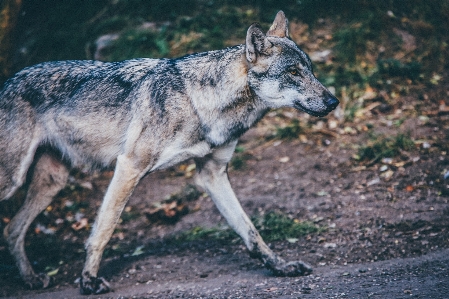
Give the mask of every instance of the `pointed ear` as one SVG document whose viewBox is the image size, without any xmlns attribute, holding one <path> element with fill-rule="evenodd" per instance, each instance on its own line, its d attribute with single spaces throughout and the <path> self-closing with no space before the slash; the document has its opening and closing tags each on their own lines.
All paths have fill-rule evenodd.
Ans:
<svg viewBox="0 0 449 299">
<path fill-rule="evenodd" d="M 255 63 L 260 54 L 267 54 L 267 49 L 271 47 L 271 43 L 267 40 L 265 35 L 262 30 L 260 25 L 257 23 L 253 23 L 249 28 L 247 32 L 246 39 L 246 56 L 247 60 L 251 63 Z"/>
<path fill-rule="evenodd" d="M 272 25 L 267 33 L 267 36 L 272 36 L 284 38 L 282 37 L 288 37 L 288 21 L 283 11 L 279 11 L 276 16 Z"/>
</svg>

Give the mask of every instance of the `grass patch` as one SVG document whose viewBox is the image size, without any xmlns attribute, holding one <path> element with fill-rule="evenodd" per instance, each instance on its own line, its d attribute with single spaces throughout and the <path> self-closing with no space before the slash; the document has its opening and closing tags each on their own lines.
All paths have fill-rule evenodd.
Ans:
<svg viewBox="0 0 449 299">
<path fill-rule="evenodd" d="M 149 57 L 159 58 L 166 56 L 169 52 L 169 47 L 166 40 L 165 31 L 166 31 L 163 27 L 159 32 L 151 30 L 133 29 L 128 30 L 120 35 L 119 39 L 113 42 L 112 46 L 108 49 L 109 55 L 106 54 L 107 59 L 113 61 L 118 61 L 132 58 Z"/>
<path fill-rule="evenodd" d="M 120 223 L 123 224 L 138 218 L 140 215 L 139 211 L 131 209 L 131 207 L 126 207 L 124 211 L 122 213 L 120 217 Z"/>
<path fill-rule="evenodd" d="M 293 219 L 284 214 L 277 212 L 271 212 L 262 216 L 258 216 L 252 217 L 252 221 L 262 237 L 267 242 L 283 240 L 300 237 L 308 234 L 321 232 L 326 229 L 307 221 L 300 221 L 296 219 Z M 225 226 L 226 227 L 216 227 L 210 228 L 196 227 L 188 231 L 175 236 L 172 241 L 180 242 L 205 240 L 226 241 L 236 241 L 240 239 L 238 235 L 229 227 Z"/>
<path fill-rule="evenodd" d="M 422 68 L 420 63 L 415 61 L 404 63 L 396 59 L 391 58 L 389 59 L 384 59 L 378 60 L 378 69 L 380 75 L 384 75 L 388 77 L 396 77 L 409 78 L 413 80 L 418 79 L 421 73 Z"/>
<path fill-rule="evenodd" d="M 414 148 L 414 143 L 409 134 L 399 134 L 391 138 L 383 135 L 379 136 L 374 135 L 367 145 L 362 147 L 358 149 L 357 159 L 362 161 L 364 160 L 368 160 L 372 163 L 376 163 L 378 161 L 383 158 L 391 158 L 396 156 L 400 154 L 402 150 L 404 151 L 408 151 Z"/>
<path fill-rule="evenodd" d="M 321 232 L 325 229 L 307 221 L 300 221 L 296 219 L 293 219 L 284 214 L 276 212 L 271 212 L 261 217 L 257 217 L 253 218 L 253 222 L 256 227 L 264 240 L 268 242 L 273 241 L 281 240 L 285 240 L 291 238 L 297 238 L 308 234 Z"/>
<path fill-rule="evenodd" d="M 230 162 L 231 167 L 235 170 L 240 170 L 246 167 L 246 162 L 248 159 L 249 158 L 245 155 L 237 155 L 233 157 Z"/>
<path fill-rule="evenodd" d="M 290 124 L 284 127 L 280 127 L 276 128 L 275 138 L 276 137 L 280 139 L 284 139 L 291 140 L 297 138 L 300 133 L 301 133 L 302 129 L 301 129 L 299 121 L 297 119 L 293 119 Z"/>
<path fill-rule="evenodd" d="M 243 152 L 245 151 L 245 148 L 241 146 L 237 146 L 235 149 L 235 153 L 233 157 L 230 162 L 230 166 L 235 170 L 239 170 L 243 169 L 246 165 L 246 161 L 250 159 L 252 157 L 251 154 Z"/>
<path fill-rule="evenodd" d="M 180 242 L 188 242 L 202 240 L 216 240 L 214 241 L 223 240 L 228 240 L 237 239 L 238 236 L 233 230 L 226 226 L 222 227 L 205 228 L 198 226 L 190 230 L 182 233 L 174 237 L 173 241 Z"/>
<path fill-rule="evenodd" d="M 369 17 L 365 21 L 355 22 L 343 27 L 334 34 L 334 39 L 336 43 L 337 59 L 342 62 L 355 63 L 357 58 L 357 56 L 364 55 L 367 49 L 367 41 L 372 40 L 379 36 L 382 27 L 375 22 L 376 19 L 373 14 L 369 14 Z"/>
</svg>

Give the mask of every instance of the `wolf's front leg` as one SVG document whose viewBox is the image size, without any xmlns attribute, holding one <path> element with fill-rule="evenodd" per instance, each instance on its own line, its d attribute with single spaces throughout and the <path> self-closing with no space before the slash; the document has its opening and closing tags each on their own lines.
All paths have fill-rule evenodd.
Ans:
<svg viewBox="0 0 449 299">
<path fill-rule="evenodd" d="M 196 182 L 207 191 L 221 213 L 225 218 L 230 226 L 242 237 L 252 257 L 259 258 L 264 264 L 268 268 L 277 276 L 293 276 L 306 275 L 312 272 L 312 268 L 307 264 L 301 261 L 287 262 L 275 254 L 265 243 L 251 221 L 242 208 L 232 189 L 228 179 L 227 168 L 227 164 L 232 156 L 236 143 L 233 143 L 225 147 L 218 149 L 212 154 L 200 159 L 196 159 L 197 169 L 197 173 Z"/>
<path fill-rule="evenodd" d="M 97 274 L 104 249 L 111 237 L 122 211 L 141 176 L 142 172 L 135 168 L 131 160 L 125 156 L 118 156 L 114 175 L 107 190 L 92 231 L 86 245 L 87 256 L 80 282 L 80 293 L 84 295 L 105 293 L 110 291 L 109 283 L 103 277 L 97 277 Z"/>
</svg>

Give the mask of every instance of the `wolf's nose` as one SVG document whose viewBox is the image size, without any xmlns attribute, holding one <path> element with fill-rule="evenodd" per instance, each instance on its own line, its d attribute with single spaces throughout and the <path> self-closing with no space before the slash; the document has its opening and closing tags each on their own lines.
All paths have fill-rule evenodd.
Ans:
<svg viewBox="0 0 449 299">
<path fill-rule="evenodd" d="M 324 101 L 327 107 L 332 110 L 334 109 L 338 106 L 339 102 L 339 100 L 335 97 L 331 95 L 330 95 L 326 97 Z"/>
</svg>

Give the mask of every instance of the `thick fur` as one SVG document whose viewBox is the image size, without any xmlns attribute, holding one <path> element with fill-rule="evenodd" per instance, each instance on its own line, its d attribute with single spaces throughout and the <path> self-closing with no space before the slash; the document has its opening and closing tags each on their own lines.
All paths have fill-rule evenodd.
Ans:
<svg viewBox="0 0 449 299">
<path fill-rule="evenodd" d="M 287 19 L 280 11 L 268 33 L 264 34 L 258 24 L 253 24 L 248 30 L 245 44 L 221 50 L 190 55 L 176 59 L 137 59 L 112 63 L 93 61 L 71 61 L 49 62 L 26 68 L 7 81 L 0 94 L 0 199 L 8 199 L 24 182 L 28 174 L 31 180 L 25 204 L 4 230 L 4 234 L 24 280 L 30 288 L 48 287 L 50 280 L 45 275 L 35 274 L 24 252 L 24 236 L 31 222 L 51 201 L 67 181 L 67 168 L 89 165 L 93 168 L 115 165 L 114 175 L 106 193 L 91 234 L 86 244 L 87 256 L 81 279 L 81 294 L 96 294 L 110 291 L 109 283 L 97 275 L 102 254 L 126 203 L 140 179 L 147 173 L 172 166 L 193 157 L 197 164 L 197 181 L 209 194 L 232 228 L 242 237 L 252 256 L 258 257 L 277 275 L 303 275 L 311 272 L 311 267 L 302 262 L 287 263 L 273 253 L 263 241 L 239 203 L 228 181 L 227 164 L 231 158 L 238 138 L 260 119 L 270 108 L 294 107 L 316 116 L 324 116 L 337 106 L 338 102 L 313 75 L 310 59 L 288 38 Z"/>
</svg>

